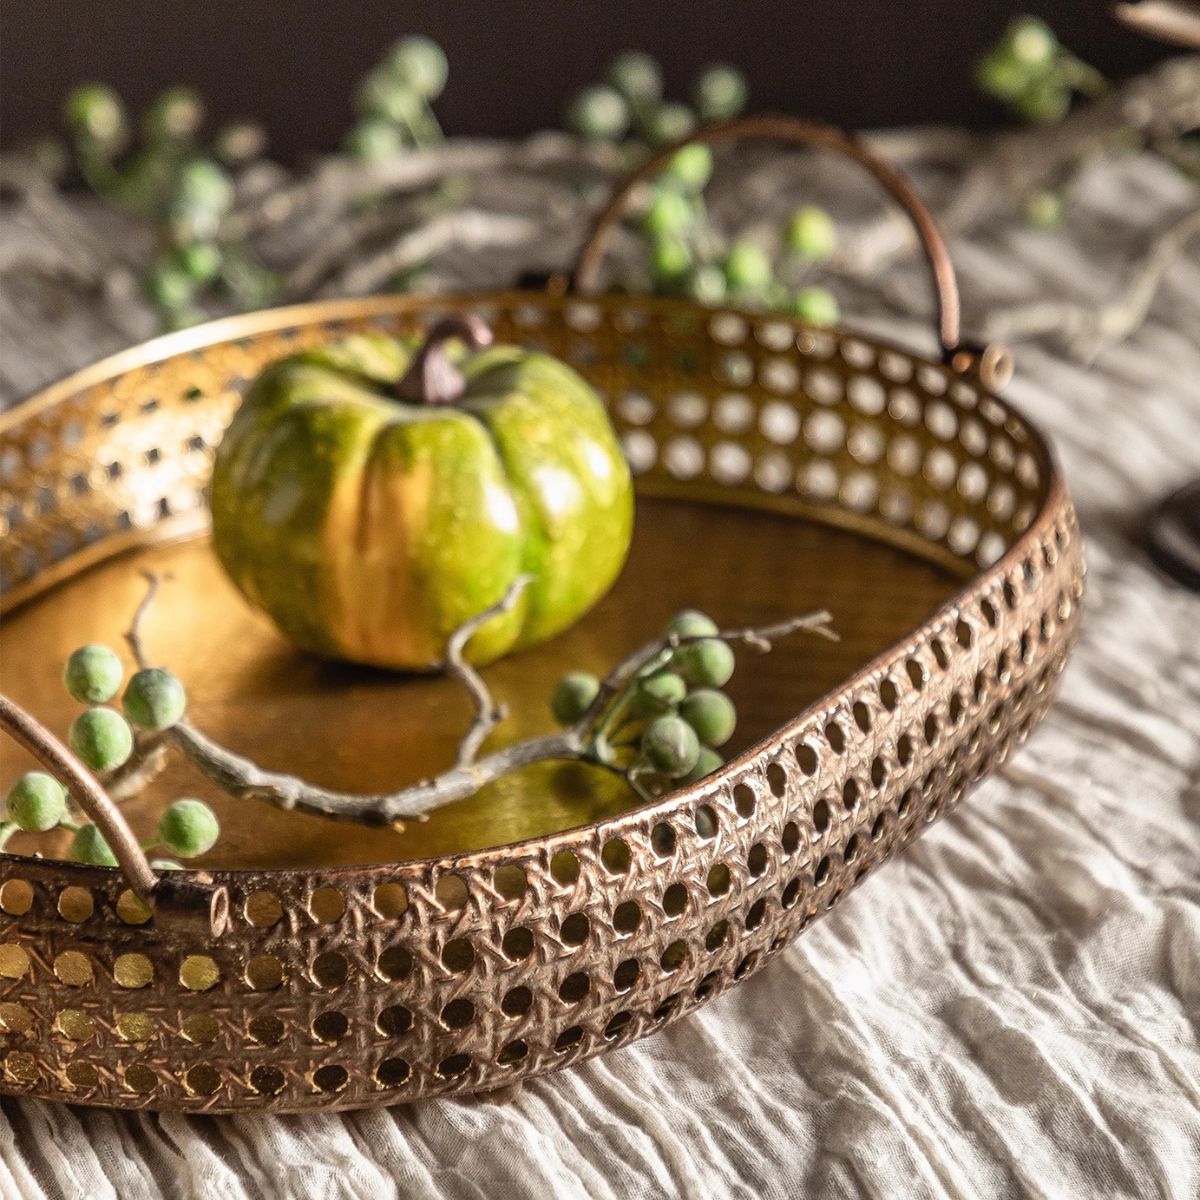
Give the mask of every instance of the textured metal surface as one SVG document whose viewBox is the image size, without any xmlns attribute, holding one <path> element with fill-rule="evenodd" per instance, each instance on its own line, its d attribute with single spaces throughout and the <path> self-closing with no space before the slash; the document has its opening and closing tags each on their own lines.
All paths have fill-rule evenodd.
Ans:
<svg viewBox="0 0 1200 1200">
<path fill-rule="evenodd" d="M 387 298 L 265 313 L 171 336 L 88 369 L 17 410 L 0 427 L 0 565 L 7 602 L 15 606 L 118 550 L 202 530 L 210 451 L 246 380 L 277 355 L 360 328 L 411 329 L 455 308 L 482 311 L 502 339 L 538 344 L 572 362 L 605 392 L 642 489 L 842 524 L 936 561 L 971 581 L 923 626 L 715 775 L 652 806 L 526 843 L 381 867 L 212 872 L 230 897 L 230 929 L 215 943 L 189 925 L 139 911 L 114 871 L 0 856 L 0 1012 L 5 1090 L 80 1103 L 202 1111 L 315 1109 L 399 1102 L 430 1094 L 495 1088 L 618 1046 L 660 1027 L 748 975 L 959 799 L 969 785 L 1003 759 L 1044 712 L 1073 635 L 1082 589 L 1082 553 L 1071 504 L 1036 430 L 967 375 L 856 336 L 671 301 L 495 296 L 429 302 Z"/>
</svg>

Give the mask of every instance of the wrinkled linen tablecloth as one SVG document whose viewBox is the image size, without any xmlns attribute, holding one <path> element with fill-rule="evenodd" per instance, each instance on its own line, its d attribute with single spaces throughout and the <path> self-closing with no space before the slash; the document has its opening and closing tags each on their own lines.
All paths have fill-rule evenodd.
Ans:
<svg viewBox="0 0 1200 1200">
<path fill-rule="evenodd" d="M 213 1118 L 122 1114 L 5 1098 L 0 1104 L 0 1194 L 129 1200 L 145 1197 L 593 1197 L 1009 1197 L 1194 1199 L 1200 1186 L 1200 600 L 1156 575 L 1137 544 L 1138 521 L 1150 501 L 1200 472 L 1200 244 L 1168 273 L 1144 329 L 1085 368 L 1048 344 L 1021 346 L 1010 398 L 1052 434 L 1080 511 L 1090 566 L 1082 635 L 1053 710 L 1025 747 L 957 809 L 756 976 L 696 1014 L 634 1046 L 529 1084 L 507 1103 L 455 1099 L 343 1116 Z M 1067 231 L 1053 236 L 1007 223 L 952 245 L 970 315 L 991 304 L 1064 295 L 1090 305 L 1117 293 L 1152 231 L 1200 201 L 1197 189 L 1158 161 L 1134 157 L 1091 167 L 1080 183 Z M 114 348 L 120 336 L 98 326 L 92 344 L 50 320 L 42 337 L 6 338 L 2 377 L 46 380 Z M 867 298 L 853 305 L 852 324 L 932 351 L 927 322 L 895 315 Z M 920 297 L 921 267 L 910 264 L 890 279 Z"/>
</svg>

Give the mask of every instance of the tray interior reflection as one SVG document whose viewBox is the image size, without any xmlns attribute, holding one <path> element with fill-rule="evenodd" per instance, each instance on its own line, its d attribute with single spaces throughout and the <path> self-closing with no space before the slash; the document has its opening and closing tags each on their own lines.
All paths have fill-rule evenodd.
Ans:
<svg viewBox="0 0 1200 1200">
<path fill-rule="evenodd" d="M 167 577 L 145 631 L 150 656 L 175 670 L 188 685 L 191 719 L 208 733 L 267 766 L 299 773 L 332 788 L 387 791 L 448 766 L 469 714 L 467 698 L 447 680 L 398 676 L 300 656 L 240 600 L 202 539 L 122 555 L 65 583 L 6 619 L 0 633 L 6 690 L 61 735 L 78 709 L 59 684 L 60 665 L 73 647 L 95 640 L 123 647 L 121 634 L 144 591 L 143 569 Z M 960 582 L 942 568 L 860 535 L 792 518 L 673 500 L 641 498 L 631 560 L 611 594 L 574 629 L 550 643 L 488 668 L 488 682 L 512 715 L 493 737 L 499 742 L 549 731 L 547 700 L 557 677 L 572 667 L 602 673 L 624 653 L 654 636 L 674 611 L 698 606 L 726 625 L 760 623 L 822 607 L 832 611 L 840 644 L 797 634 L 765 657 L 743 648 L 731 689 L 741 720 L 729 752 L 738 753 L 774 730 L 924 620 L 953 594 Z M 638 803 L 624 785 L 599 769 L 547 763 L 515 775 L 402 831 L 372 829 L 255 805 L 251 811 L 219 793 L 177 758 L 165 774 L 125 809 L 136 831 L 147 836 L 164 801 L 184 794 L 209 799 L 222 815 L 224 836 L 202 865 L 240 867 L 327 865 L 391 861 L 486 847 L 562 830 L 618 813 Z M 9 845 L 15 852 L 60 852 L 42 839 L 17 837 Z M 3 775 L 12 778 L 28 763 L 5 742 Z"/>
</svg>

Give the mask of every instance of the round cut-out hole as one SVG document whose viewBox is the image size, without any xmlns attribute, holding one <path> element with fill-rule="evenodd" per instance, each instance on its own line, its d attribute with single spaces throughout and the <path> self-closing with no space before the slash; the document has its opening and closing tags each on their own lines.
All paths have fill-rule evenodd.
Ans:
<svg viewBox="0 0 1200 1200">
<path fill-rule="evenodd" d="M 676 883 L 669 886 L 664 893 L 662 903 L 663 909 L 668 917 L 678 916 L 684 912 L 688 903 L 688 895 L 686 887 L 680 883 Z"/>
<path fill-rule="evenodd" d="M 819 757 L 816 748 L 809 743 L 804 742 L 797 745 L 795 749 L 795 757 L 802 772 L 809 777 L 816 774 L 819 764 Z"/>
<path fill-rule="evenodd" d="M 392 1005 L 381 1010 L 376 1019 L 376 1027 L 379 1033 L 386 1037 L 396 1037 L 404 1035 L 413 1027 L 413 1014 L 405 1005 Z"/>
<path fill-rule="evenodd" d="M 783 891 L 781 899 L 784 908 L 789 909 L 794 906 L 799 896 L 801 888 L 801 881 L 798 876 L 788 882 Z"/>
<path fill-rule="evenodd" d="M 397 882 L 389 882 L 380 885 L 375 888 L 372 899 L 372 907 L 379 916 L 386 919 L 393 919 L 398 917 L 407 910 L 408 902 L 407 892 L 404 886 Z"/>
<path fill-rule="evenodd" d="M 604 843 L 601 853 L 601 861 L 608 872 L 615 875 L 624 874 L 629 871 L 631 864 L 631 853 L 627 843 L 619 839 L 613 839 Z"/>
<path fill-rule="evenodd" d="M 765 897 L 760 897 L 751 907 L 747 913 L 745 923 L 747 930 L 753 930 L 759 927 L 762 923 L 766 912 L 767 902 Z"/>
<path fill-rule="evenodd" d="M 344 896 L 336 889 L 327 887 L 316 889 L 309 898 L 308 907 L 311 916 L 319 923 L 332 923 L 340 919 L 344 913 L 346 906 Z"/>
<path fill-rule="evenodd" d="M 860 787 L 856 780 L 852 779 L 847 779 L 843 787 L 843 805 L 847 810 L 852 811 L 858 806 L 861 796 Z"/>
<path fill-rule="evenodd" d="M 133 1043 L 142 1043 L 150 1040 L 155 1035 L 155 1026 L 153 1021 L 146 1013 L 129 1012 L 118 1015 L 115 1022 L 116 1032 L 122 1040 Z"/>
<path fill-rule="evenodd" d="M 447 874 L 438 879 L 435 889 L 435 896 L 438 904 L 444 911 L 458 911 L 466 906 L 468 895 L 467 883 L 460 876 L 453 874 Z"/>
<path fill-rule="evenodd" d="M 345 1036 L 349 1028 L 349 1021 L 345 1014 L 335 1010 L 331 1010 L 320 1014 L 314 1019 L 312 1026 L 312 1032 L 315 1039 L 324 1043 L 333 1043 Z"/>
<path fill-rule="evenodd" d="M 660 965 L 664 972 L 672 973 L 680 968 L 686 960 L 688 951 L 686 942 L 678 938 L 667 946 L 660 957 Z"/>
<path fill-rule="evenodd" d="M 154 1071 L 142 1064 L 133 1064 L 125 1068 L 123 1075 L 123 1080 L 127 1089 L 139 1094 L 148 1094 L 156 1088 L 158 1080 Z"/>
<path fill-rule="evenodd" d="M 521 1017 L 531 1009 L 533 999 L 531 990 L 527 986 L 520 985 L 509 990 L 502 999 L 501 1004 L 502 1012 L 511 1017 Z"/>
<path fill-rule="evenodd" d="M 443 965 L 450 971 L 454 973 L 461 973 L 467 971 L 473 965 L 475 957 L 474 948 L 468 940 L 461 938 L 456 938 L 447 942 L 443 948 L 441 958 Z"/>
<path fill-rule="evenodd" d="M 154 978 L 154 966 L 144 954 L 119 954 L 113 961 L 113 977 L 121 988 L 145 988 Z M 184 978 L 184 973 L 180 967 L 179 978 L 186 988 L 191 988 Z"/>
<path fill-rule="evenodd" d="M 613 924 L 617 932 L 624 934 L 633 934 L 639 927 L 642 919 L 640 908 L 634 900 L 621 902 L 613 912 Z"/>
<path fill-rule="evenodd" d="M 404 1083 L 410 1075 L 411 1069 L 407 1061 L 397 1058 L 389 1058 L 381 1061 L 375 1072 L 377 1082 L 383 1087 L 395 1087 Z"/>
<path fill-rule="evenodd" d="M 269 954 L 254 956 L 247 963 L 245 973 L 246 980 L 250 987 L 256 991 L 271 990 L 280 986 L 283 980 L 283 965 L 276 956 Z"/>
<path fill-rule="evenodd" d="M 13 1002 L 2 1002 L 0 1006 L 0 1033 L 21 1034 L 27 1033 L 34 1026 L 34 1014 L 24 1005 Z"/>
<path fill-rule="evenodd" d="M 265 1065 L 260 1065 L 252 1070 L 250 1077 L 250 1086 L 257 1094 L 265 1096 L 274 1096 L 283 1090 L 285 1083 L 285 1077 L 277 1068 Z"/>
<path fill-rule="evenodd" d="M 180 981 L 185 988 L 195 991 L 203 991 L 211 988 L 220 980 L 220 971 L 213 959 L 205 955 L 191 955 L 184 958 L 181 964 L 179 974 Z M 146 960 L 146 973 L 150 973 L 148 960 Z M 122 983 L 122 986 L 141 986 L 126 984 Z M 118 982 L 122 981 L 118 975 Z"/>
<path fill-rule="evenodd" d="M 53 971 L 57 978 L 66 986 L 81 987 L 90 984 L 93 979 L 93 969 L 90 960 L 78 951 L 66 951 L 56 956 L 53 963 Z M 132 983 L 124 983 L 119 975 L 117 979 L 121 986 L 136 987 L 144 986 L 152 976 L 152 969 L 147 958 L 141 954 L 121 955 L 117 963 L 127 960 L 131 968 L 135 962 L 140 976 L 143 965 L 147 976 L 142 982 Z M 24 971 L 5 971 L 0 963 L 0 972 L 18 979 Z M 24 956 L 24 951 L 17 947 L 12 948 Z M 24 964 L 28 967 L 27 957 Z"/>
<path fill-rule="evenodd" d="M 275 1045 L 281 1042 L 286 1032 L 285 1024 L 277 1017 L 271 1014 L 264 1013 L 253 1017 L 248 1024 L 248 1031 L 252 1039 L 262 1045 Z"/>
<path fill-rule="evenodd" d="M 199 1096 L 211 1096 L 220 1088 L 221 1078 L 219 1072 L 209 1064 L 198 1064 L 187 1071 L 185 1078 L 187 1089 L 191 1094 Z"/>
<path fill-rule="evenodd" d="M 581 1042 L 583 1035 L 583 1029 L 579 1026 L 571 1026 L 560 1033 L 555 1043 L 555 1051 L 562 1052 Z"/>
<path fill-rule="evenodd" d="M 672 827 L 666 824 L 660 823 L 654 826 L 651 832 L 651 846 L 655 854 L 659 857 L 666 858 L 674 854 L 676 847 L 676 834 Z"/>
<path fill-rule="evenodd" d="M 815 830 L 819 835 L 826 831 L 830 822 L 830 810 L 827 801 L 822 798 L 815 802 L 813 810 L 813 821 Z"/>
<path fill-rule="evenodd" d="M 317 1069 L 313 1074 L 313 1083 L 318 1090 L 324 1093 L 335 1093 L 341 1091 L 346 1085 L 348 1081 L 348 1071 L 339 1064 L 328 1064 Z"/>
<path fill-rule="evenodd" d="M 731 885 L 731 874 L 727 865 L 723 863 L 716 863 L 710 868 L 706 880 L 707 891 L 714 897 L 725 895 L 729 890 Z"/>
<path fill-rule="evenodd" d="M 729 926 L 728 921 L 723 919 L 715 923 L 708 931 L 705 941 L 705 947 L 708 952 L 714 952 L 722 946 L 727 939 Z"/>
<path fill-rule="evenodd" d="M 792 855 L 798 848 L 800 840 L 800 833 L 798 825 L 792 821 L 788 821 L 782 830 L 781 841 L 782 848 L 785 854 Z"/>
<path fill-rule="evenodd" d="M 824 856 L 818 863 L 814 873 L 814 881 L 818 886 L 822 885 L 828 880 L 830 872 L 830 864 L 828 856 Z"/>
<path fill-rule="evenodd" d="M 746 784 L 742 783 L 734 787 L 733 796 L 736 810 L 743 819 L 750 819 L 754 814 L 756 806 L 756 798 L 753 789 Z"/>
<path fill-rule="evenodd" d="M 577 855 L 570 851 L 560 851 L 552 857 L 550 867 L 552 877 L 561 885 L 570 886 L 578 880 L 580 871 L 580 865 Z"/>
<path fill-rule="evenodd" d="M 475 1015 L 475 1008 L 472 1002 L 464 998 L 457 998 L 444 1006 L 441 1012 L 441 1018 L 442 1024 L 451 1029 L 462 1029 L 471 1023 Z"/>
<path fill-rule="evenodd" d="M 870 732 L 871 726 L 871 719 L 870 712 L 866 704 L 861 701 L 856 701 L 853 706 L 853 714 L 855 722 L 860 730 L 865 734 Z"/>
<path fill-rule="evenodd" d="M 0 886 L 0 909 L 12 916 L 21 916 L 26 914 L 32 906 L 33 898 L 33 888 L 27 881 L 20 879 L 9 879 Z"/>
<path fill-rule="evenodd" d="M 502 941 L 502 951 L 507 958 L 514 961 L 525 958 L 532 952 L 534 943 L 533 935 L 528 928 L 521 926 L 515 926 L 504 934 Z"/>
<path fill-rule="evenodd" d="M 97 1086 L 99 1082 L 99 1075 L 95 1066 L 90 1063 L 76 1060 L 68 1065 L 66 1073 L 68 1081 L 73 1087 L 82 1090 L 89 1090 Z"/>
<path fill-rule="evenodd" d="M 349 963 L 345 956 L 335 951 L 329 951 L 318 955 L 313 961 L 311 970 L 313 981 L 321 988 L 338 988 L 345 983 L 349 973 Z"/>
<path fill-rule="evenodd" d="M 377 974 L 383 979 L 390 982 L 399 982 L 408 976 L 412 969 L 413 961 L 411 953 L 404 947 L 400 945 L 392 945 L 383 950 L 380 954 L 376 965 Z"/>
<path fill-rule="evenodd" d="M 75 924 L 81 923 L 89 918 L 94 910 L 94 902 L 91 892 L 86 889 L 74 886 L 69 886 L 60 891 L 57 907 L 59 915 L 66 921 Z"/>
<path fill-rule="evenodd" d="M 497 866 L 493 873 L 493 887 L 498 896 L 507 901 L 515 901 L 520 899 L 525 893 L 527 886 L 527 878 L 524 869 L 518 865 L 509 863 Z"/>
<path fill-rule="evenodd" d="M 831 722 L 826 725 L 825 732 L 825 736 L 833 752 L 840 755 L 845 751 L 845 735 L 840 725 L 836 722 Z"/>
<path fill-rule="evenodd" d="M 715 836 L 718 828 L 716 813 L 709 805 L 699 805 L 695 811 L 695 825 L 698 836 L 703 839 L 710 839 Z"/>
<path fill-rule="evenodd" d="M 95 1024 L 93 1018 L 81 1010 L 68 1008 L 60 1010 L 55 1021 L 55 1029 L 67 1038 L 74 1041 L 82 1041 L 91 1037 L 95 1031 Z"/>
<path fill-rule="evenodd" d="M 522 1061 L 528 1056 L 529 1050 L 528 1044 L 522 1039 L 515 1039 L 502 1047 L 497 1057 L 498 1064 L 502 1066 L 512 1066 Z"/>
<path fill-rule="evenodd" d="M 573 947 L 581 946 L 587 939 L 590 929 L 590 922 L 586 915 L 581 912 L 571 914 L 563 920 L 560 930 L 560 937 L 564 944 Z"/>
<path fill-rule="evenodd" d="M 214 1017 L 207 1013 L 196 1013 L 189 1015 L 182 1020 L 180 1027 L 180 1031 L 185 1040 L 197 1045 L 207 1044 L 215 1040 L 219 1036 L 220 1028 L 218 1023 Z M 252 1021 L 249 1026 L 253 1035 L 255 1022 Z M 274 1021 L 274 1017 L 269 1020 Z"/>
<path fill-rule="evenodd" d="M 618 1037 L 630 1024 L 632 1020 L 632 1014 L 626 1010 L 622 1010 L 614 1014 L 605 1027 L 604 1035 L 607 1040 L 612 1040 Z"/>
<path fill-rule="evenodd" d="M 559 997 L 565 1003 L 574 1004 L 579 1002 L 587 995 L 590 988 L 590 981 L 588 975 L 583 972 L 574 972 L 565 978 L 559 988 Z"/>
<path fill-rule="evenodd" d="M 768 763 L 766 772 L 768 785 L 773 795 L 781 799 L 786 793 L 787 777 L 786 772 L 781 764 L 777 762 Z"/>
<path fill-rule="evenodd" d="M 620 963 L 614 971 L 613 984 L 616 991 L 625 992 L 631 989 L 638 981 L 641 971 L 640 965 L 636 959 L 626 959 Z"/>
<path fill-rule="evenodd" d="M 265 929 L 274 926 L 283 916 L 283 909 L 279 897 L 271 891 L 262 890 L 253 892 L 247 896 L 244 906 L 244 914 L 247 922 L 256 928 Z"/>
<path fill-rule="evenodd" d="M 764 873 L 768 864 L 768 853 L 765 846 L 757 842 L 748 852 L 747 863 L 749 872 L 755 879 Z"/>
</svg>

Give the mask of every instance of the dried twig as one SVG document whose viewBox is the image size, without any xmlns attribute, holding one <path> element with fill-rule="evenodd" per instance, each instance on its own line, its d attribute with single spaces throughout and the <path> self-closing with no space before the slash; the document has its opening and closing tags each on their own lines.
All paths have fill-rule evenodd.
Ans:
<svg viewBox="0 0 1200 1200">
<path fill-rule="evenodd" d="M 223 791 L 238 798 L 264 801 L 286 810 L 299 810 L 367 824 L 394 824 L 423 819 L 435 809 L 470 796 L 489 783 L 520 768 L 547 760 L 584 760 L 629 777 L 627 772 L 607 758 L 597 740 L 610 708 L 643 670 L 681 645 L 702 638 L 670 635 L 644 646 L 621 661 L 602 682 L 599 696 L 577 722 L 558 733 L 512 744 L 481 758 L 475 758 L 479 745 L 502 717 L 484 682 L 461 656 L 468 639 L 485 620 L 511 610 L 527 584 L 524 579 L 516 581 L 502 600 L 457 633 L 450 671 L 468 687 L 476 703 L 476 716 L 463 741 L 456 764 L 441 774 L 390 793 L 362 794 L 330 790 L 289 774 L 267 770 L 215 742 L 185 719 L 163 734 L 164 741 L 180 752 Z M 723 630 L 714 636 L 765 651 L 775 639 L 803 630 L 836 640 L 828 613 L 819 612 L 760 627 Z M 140 627 L 157 593 L 158 579 L 147 573 L 148 588 L 133 617 L 125 637 L 140 667 L 148 665 Z"/>
<path fill-rule="evenodd" d="M 1088 360 L 1106 346 L 1130 336 L 1143 324 L 1162 278 L 1189 240 L 1200 231 L 1200 209 L 1194 209 L 1173 221 L 1153 237 L 1120 296 L 1098 307 L 1069 301 L 1046 301 L 993 310 L 985 318 L 982 328 L 984 339 L 990 341 L 1051 334 L 1061 337 L 1073 354 Z"/>
</svg>

